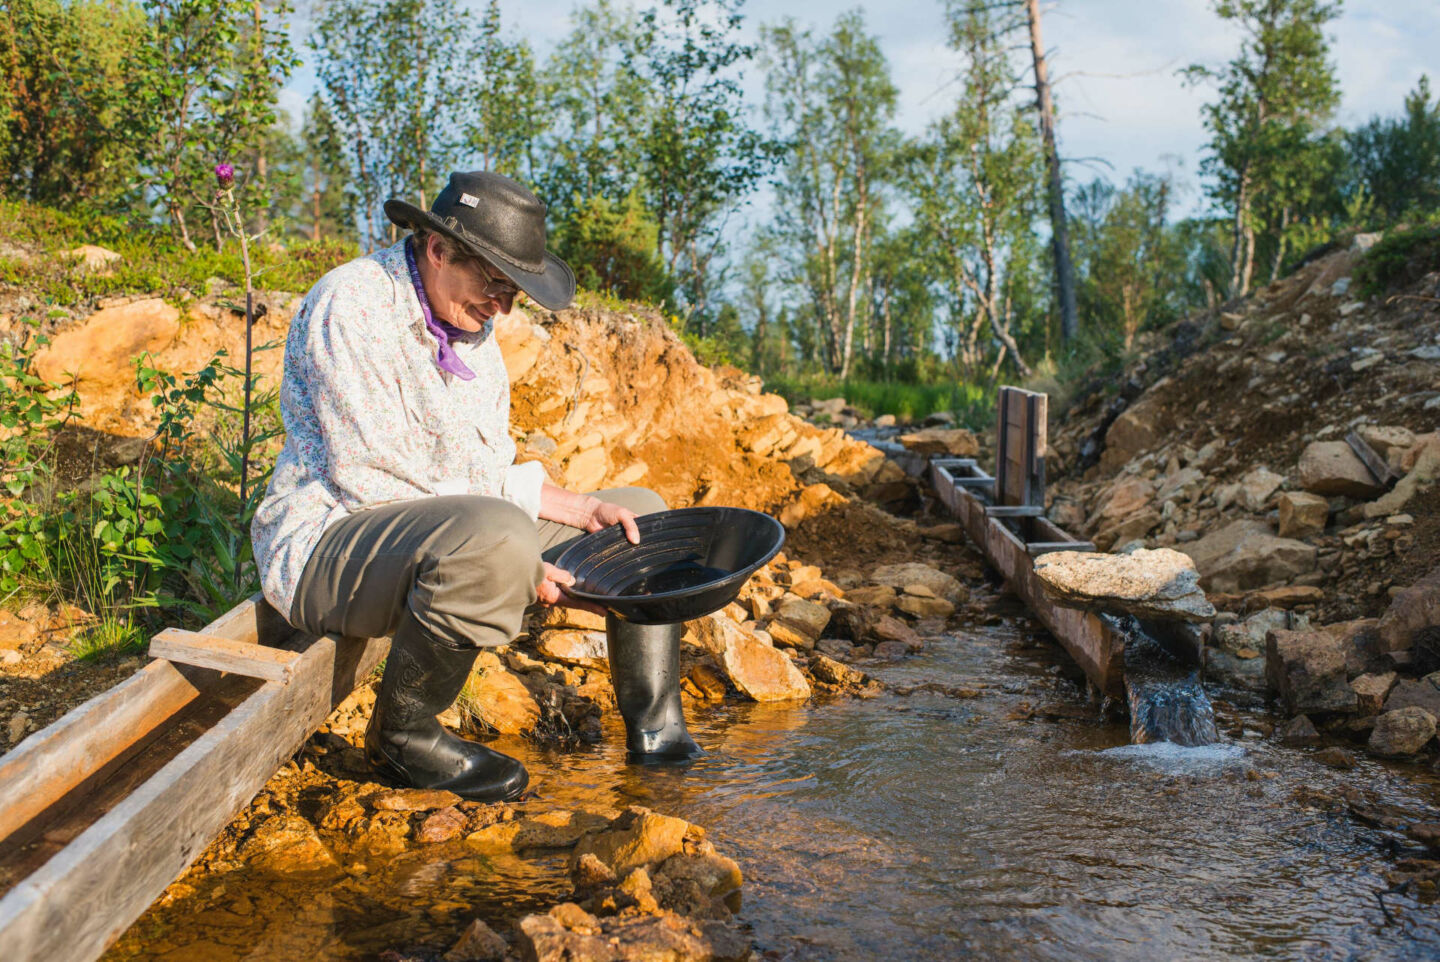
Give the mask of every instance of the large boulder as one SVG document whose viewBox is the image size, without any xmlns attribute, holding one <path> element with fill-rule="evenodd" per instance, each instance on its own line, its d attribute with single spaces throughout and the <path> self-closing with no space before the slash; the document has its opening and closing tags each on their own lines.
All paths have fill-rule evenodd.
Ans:
<svg viewBox="0 0 1440 962">
<path fill-rule="evenodd" d="M 64 382 L 71 375 L 76 375 L 80 384 L 117 388 L 133 383 L 135 375 L 132 360 L 145 352 L 157 352 L 169 345 L 179 331 L 179 310 L 160 298 L 150 298 L 100 310 L 90 316 L 80 327 L 58 334 L 49 346 L 36 354 L 35 361 L 36 372 L 47 381 Z"/>
<path fill-rule="evenodd" d="M 920 431 L 901 435 L 898 439 L 901 444 L 912 452 L 929 455 L 943 455 L 955 457 L 975 457 L 979 452 L 978 441 L 973 433 L 965 429 L 928 428 Z"/>
<path fill-rule="evenodd" d="M 1373 753 L 1385 756 L 1401 756 L 1414 754 L 1424 747 L 1436 734 L 1436 718 L 1422 708 L 1408 707 L 1383 713 L 1376 721 L 1367 746 Z"/>
<path fill-rule="evenodd" d="M 1140 550 L 1123 555 L 1070 551 L 1046 553 L 1035 560 L 1034 569 L 1048 595 L 1063 605 L 1100 612 L 1132 614 L 1140 618 L 1192 621 L 1208 621 L 1216 612 L 1198 585 L 1199 576 L 1191 559 L 1178 551 L 1162 548 L 1153 550 Z"/>
<path fill-rule="evenodd" d="M 1200 585 L 1208 591 L 1237 592 L 1286 581 L 1315 569 L 1317 552 L 1315 547 L 1300 541 L 1274 536 L 1264 522 L 1253 520 L 1240 520 L 1178 549 L 1191 557 L 1200 573 Z"/>
<path fill-rule="evenodd" d="M 1357 707 L 1357 694 L 1348 684 L 1344 640 L 1325 630 L 1290 631 L 1274 629 L 1267 634 L 1266 665 L 1267 680 L 1276 689 L 1287 713 L 1351 711 Z"/>
<path fill-rule="evenodd" d="M 726 618 L 712 616 L 691 623 L 702 646 L 711 652 L 722 672 L 733 686 L 747 697 L 760 702 L 806 699 L 812 694 L 804 676 L 784 652 L 763 642 L 755 635 Z"/>
<path fill-rule="evenodd" d="M 871 581 L 876 584 L 901 589 L 911 585 L 923 585 L 937 596 L 957 605 L 968 601 L 968 589 L 953 576 L 922 563 L 910 562 L 877 567 L 871 574 Z"/>
<path fill-rule="evenodd" d="M 1329 503 L 1326 498 L 1306 492 L 1283 492 L 1278 499 L 1278 533 L 1285 538 L 1302 538 L 1323 533 L 1329 517 Z"/>
<path fill-rule="evenodd" d="M 1440 567 L 1437 567 L 1394 597 L 1377 625 L 1382 649 L 1388 651 L 1415 650 L 1417 667 L 1426 671 L 1440 669 Z"/>
<path fill-rule="evenodd" d="M 1440 670 L 1417 680 L 1401 680 L 1393 686 L 1384 702 L 1385 711 L 1392 711 L 1408 707 L 1420 707 L 1440 719 Z"/>
<path fill-rule="evenodd" d="M 1151 482 L 1143 478 L 1130 476 L 1118 480 L 1101 494 L 1090 523 L 1092 529 L 1098 531 L 1148 507 L 1156 497 L 1154 486 Z"/>
<path fill-rule="evenodd" d="M 1301 456 L 1297 471 L 1301 487 L 1307 491 L 1325 496 L 1340 495 L 1361 499 L 1375 498 L 1383 489 L 1363 462 L 1345 441 L 1316 441 L 1308 445 Z"/>
<path fill-rule="evenodd" d="M 1162 440 L 1164 435 L 1163 410 L 1159 403 L 1148 399 L 1142 399 L 1134 403 L 1118 416 L 1107 430 L 1104 441 L 1105 445 L 1101 460 L 1101 471 L 1111 472 L 1123 466 L 1139 454 L 1149 451 Z"/>
</svg>

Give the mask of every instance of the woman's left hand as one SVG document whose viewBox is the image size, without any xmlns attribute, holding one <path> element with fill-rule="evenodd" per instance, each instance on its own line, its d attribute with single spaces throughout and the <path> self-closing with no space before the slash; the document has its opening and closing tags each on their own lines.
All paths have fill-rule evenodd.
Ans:
<svg viewBox="0 0 1440 962">
<path fill-rule="evenodd" d="M 572 597 L 564 592 L 562 586 L 574 585 L 575 579 L 571 573 L 547 562 L 542 562 L 543 570 L 543 578 L 537 589 L 538 600 L 547 605 L 582 609 L 603 615 L 607 613 L 604 608 Z"/>
</svg>

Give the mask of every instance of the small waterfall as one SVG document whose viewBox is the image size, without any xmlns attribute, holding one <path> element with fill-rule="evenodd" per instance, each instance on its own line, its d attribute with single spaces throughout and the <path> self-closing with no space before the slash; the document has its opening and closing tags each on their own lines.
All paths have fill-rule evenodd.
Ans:
<svg viewBox="0 0 1440 962">
<path fill-rule="evenodd" d="M 1143 623 L 1131 615 L 1120 618 L 1109 618 L 1110 625 L 1126 637 L 1124 659 L 1132 744 L 1167 741 L 1182 746 L 1211 745 L 1219 740 L 1213 709 L 1200 681 L 1198 662 L 1181 656 L 1187 646 L 1174 627 L 1165 623 Z"/>
</svg>

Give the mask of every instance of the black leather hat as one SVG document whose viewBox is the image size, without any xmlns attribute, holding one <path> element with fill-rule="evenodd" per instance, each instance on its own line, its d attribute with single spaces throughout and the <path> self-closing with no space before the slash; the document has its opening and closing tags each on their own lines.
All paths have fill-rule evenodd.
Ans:
<svg viewBox="0 0 1440 962">
<path fill-rule="evenodd" d="M 448 235 L 502 272 L 519 288 L 547 310 L 560 310 L 571 304 L 576 287 L 573 271 L 563 260 L 546 250 L 545 207 L 532 192 L 508 177 L 488 171 L 452 173 L 446 187 L 437 195 L 430 211 L 425 211 L 400 199 L 389 199 L 384 206 L 385 215 L 398 225 L 409 228 L 424 227 Z"/>
</svg>

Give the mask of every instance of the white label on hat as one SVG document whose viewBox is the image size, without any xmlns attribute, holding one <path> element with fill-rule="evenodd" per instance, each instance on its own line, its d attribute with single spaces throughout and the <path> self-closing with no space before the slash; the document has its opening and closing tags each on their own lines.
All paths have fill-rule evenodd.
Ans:
<svg viewBox="0 0 1440 962">
<path fill-rule="evenodd" d="M 469 193 L 462 193 L 459 202 L 464 205 L 473 208 L 478 207 L 479 198 Z"/>
</svg>

